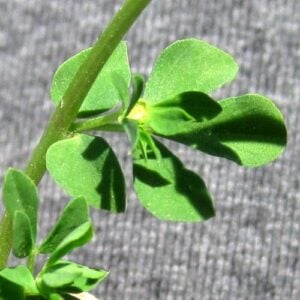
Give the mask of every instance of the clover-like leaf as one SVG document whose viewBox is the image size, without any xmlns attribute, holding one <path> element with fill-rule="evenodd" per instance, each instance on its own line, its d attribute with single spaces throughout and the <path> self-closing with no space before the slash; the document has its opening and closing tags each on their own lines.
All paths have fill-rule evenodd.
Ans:
<svg viewBox="0 0 300 300">
<path fill-rule="evenodd" d="M 222 112 L 213 119 L 186 128 L 184 133 L 167 137 L 174 140 L 188 145 L 194 148 L 208 153 L 212 155 L 223 157 L 234 161 L 239 164 L 250 167 L 257 167 L 269 163 L 278 157 L 282 153 L 287 140 L 287 134 L 283 116 L 279 110 L 271 100 L 263 96 L 254 94 L 249 94 L 242 96 L 224 99 L 219 102 L 222 107 Z"/>
<path fill-rule="evenodd" d="M 56 223 L 54 227 L 45 239 L 39 249 L 39 253 L 49 253 L 55 250 L 65 237 L 69 234 L 75 229 L 82 224 L 89 221 L 89 215 L 87 203 L 83 197 L 79 197 L 81 198 L 76 198 L 71 201 L 64 209 L 60 217 Z"/>
<path fill-rule="evenodd" d="M 19 266 L 11 268 L 6 268 L 0 271 L 0 278 L 5 279 L 6 280 L 10 282 L 14 285 L 24 288 L 24 292 L 30 294 L 35 295 L 33 294 L 38 294 L 38 291 L 36 286 L 35 281 L 30 271 L 26 266 L 20 265 Z M 16 298 L 4 298 L 3 299 L 11 299 L 11 300 Z M 0 289 L 1 291 L 1 279 L 0 280 Z M 0 298 L 2 300 L 1 296 L 2 296 L 0 291 Z M 6 297 L 8 297 L 9 296 L 5 294 Z"/>
<path fill-rule="evenodd" d="M 146 149 L 147 158 L 142 153 L 146 151 L 140 151 L 141 155 L 139 159 L 136 158 L 133 163 L 134 185 L 138 198 L 144 207 L 151 213 L 158 218 L 162 220 L 190 222 L 202 221 L 214 216 L 214 209 L 212 201 L 204 182 L 198 175 L 184 167 L 181 161 L 157 140 L 153 140 L 153 144 Z M 159 151 L 159 157 L 154 153 Z"/>
<path fill-rule="evenodd" d="M 12 247 L 12 251 L 15 256 L 19 258 L 23 258 L 29 256 L 32 250 L 34 244 L 30 221 L 28 217 L 24 212 L 20 211 L 16 211 L 13 218 L 13 226 Z"/>
<path fill-rule="evenodd" d="M 125 210 L 125 183 L 123 174 L 117 158 L 112 149 L 103 138 L 81 134 L 77 134 L 72 137 L 58 142 L 53 145 L 48 149 L 46 157 L 47 169 L 58 184 L 62 186 L 68 193 L 74 197 L 84 196 L 89 205 L 114 212 L 121 212 Z"/>
<path fill-rule="evenodd" d="M 186 126 L 190 126 L 192 124 L 202 122 L 206 120 L 211 119 L 217 115 L 223 110 L 219 103 L 203 93 L 199 92 L 186 92 L 173 97 L 173 98 L 157 102 L 153 105 L 149 105 L 148 118 L 147 126 L 156 133 L 167 136 L 177 134 L 185 130 Z"/>
<path fill-rule="evenodd" d="M 97 270 L 95 269 L 91 269 L 85 266 L 81 265 L 68 261 L 58 261 L 45 270 L 39 280 L 39 285 L 43 291 L 65 293 L 76 293 L 89 291 L 95 287 L 98 283 L 102 281 L 107 277 L 108 273 L 107 271 L 101 269 Z"/>
<path fill-rule="evenodd" d="M 65 255 L 70 252 L 75 248 L 82 246 L 91 240 L 93 236 L 93 231 L 91 222 L 90 221 L 82 224 L 76 228 L 66 236 L 58 246 L 51 254 L 47 262 L 47 266 L 51 266 L 52 265 L 59 259 Z"/>
<path fill-rule="evenodd" d="M 238 66 L 232 57 L 225 52 L 201 40 L 193 39 L 178 40 L 164 50 L 156 61 L 149 79 L 146 84 L 145 90 L 143 98 L 150 102 L 156 102 L 161 100 L 170 98 L 184 92 L 191 91 L 199 91 L 205 93 L 209 93 L 234 79 L 238 70 Z"/>
<path fill-rule="evenodd" d="M 125 42 L 121 42 L 108 60 L 96 79 L 92 87 L 86 97 L 79 111 L 78 117 L 84 117 L 101 113 L 114 107 L 120 100 L 120 92 L 117 86 L 115 86 L 115 81 L 116 75 L 122 79 L 122 85 L 126 85 L 129 89 L 130 80 L 131 76 L 127 53 L 127 47 Z M 91 50 L 91 48 L 84 50 L 67 60 L 59 67 L 54 76 L 50 92 L 52 100 L 57 104 L 61 101 L 70 83 L 83 62 L 85 61 Z"/>
<path fill-rule="evenodd" d="M 37 226 L 38 202 L 38 196 L 37 189 L 34 183 L 26 174 L 21 171 L 11 168 L 10 168 L 5 176 L 4 180 L 3 189 L 3 199 L 5 207 L 12 218 L 16 211 L 20 211 L 27 215 L 29 220 L 31 229 L 33 242 L 35 242 L 36 238 Z"/>
</svg>

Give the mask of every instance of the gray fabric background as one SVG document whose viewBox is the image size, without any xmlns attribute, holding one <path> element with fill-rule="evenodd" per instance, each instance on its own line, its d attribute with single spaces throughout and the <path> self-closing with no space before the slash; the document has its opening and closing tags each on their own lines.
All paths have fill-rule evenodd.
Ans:
<svg viewBox="0 0 300 300">
<path fill-rule="evenodd" d="M 149 74 L 154 59 L 163 48 L 176 39 L 187 37 L 201 38 L 218 46 L 232 54 L 240 65 L 240 72 L 235 82 L 216 93 L 216 97 L 242 94 L 249 91 L 262 93 L 274 99 L 286 116 L 289 134 L 289 141 L 286 151 L 277 162 L 259 169 L 245 169 L 227 161 L 171 144 L 174 150 L 188 166 L 203 177 L 214 197 L 217 210 L 217 217 L 201 224 L 188 224 L 160 222 L 147 213 L 139 204 L 131 187 L 131 170 L 128 143 L 125 137 L 115 134 L 108 139 L 122 158 L 121 162 L 128 180 L 128 208 L 126 214 L 114 215 L 103 212 L 93 211 L 97 236 L 93 242 L 83 249 L 74 253 L 71 257 L 92 266 L 102 266 L 111 270 L 110 278 L 95 291 L 100 299 L 166 299 L 227 300 L 241 299 L 264 300 L 300 300 L 300 191 L 299 187 L 300 155 L 300 0 L 211 0 L 154 0 L 128 35 L 130 57 L 133 70 Z M 0 174 L 2 179 L 7 166 L 23 168 L 42 131 L 53 108 L 48 93 L 51 78 L 58 65 L 74 53 L 90 45 L 120 5 L 121 0 L 50 0 L 0 0 Z M 45 177 L 41 186 L 42 207 L 41 222 L 41 233 L 45 234 L 68 199 L 61 189 L 55 186 L 50 178 Z"/>
</svg>

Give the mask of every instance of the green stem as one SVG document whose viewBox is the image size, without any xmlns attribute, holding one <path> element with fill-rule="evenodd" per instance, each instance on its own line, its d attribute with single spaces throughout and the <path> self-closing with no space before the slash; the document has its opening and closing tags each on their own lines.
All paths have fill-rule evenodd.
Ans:
<svg viewBox="0 0 300 300">
<path fill-rule="evenodd" d="M 72 131 L 76 133 L 80 133 L 90 131 L 97 130 L 101 131 L 118 132 L 125 132 L 124 127 L 122 124 L 118 123 L 106 123 L 102 125 L 99 125 L 95 127 L 95 124 L 91 123 L 84 123 L 80 124 L 77 124 L 72 127 Z"/>
<path fill-rule="evenodd" d="M 70 128 L 71 133 L 72 132 L 81 132 L 101 129 L 102 126 L 109 124 L 114 123 L 118 121 L 118 118 L 122 112 L 119 108 L 116 111 L 109 114 L 100 116 L 92 119 L 89 119 L 85 121 L 73 123 Z"/>
<path fill-rule="evenodd" d="M 11 248 L 12 238 L 11 230 L 12 226 L 12 221 L 10 217 L 9 217 L 7 213 L 4 213 L 0 225 L 0 270 L 6 267 L 7 259 L 8 259 Z"/>
<path fill-rule="evenodd" d="M 48 148 L 54 143 L 67 136 L 71 125 L 76 118 L 78 111 L 98 74 L 101 70 L 112 53 L 127 32 L 144 9 L 152 0 L 125 0 L 122 6 L 94 45 L 91 52 L 78 71 L 68 88 L 63 98 L 50 119 L 48 124 L 39 142 L 34 151 L 25 171 L 37 185 L 42 178 L 46 170 L 45 156 Z M 7 249 L 3 249 L 7 246 L 12 234 L 12 229 L 11 225 L 7 226 L 7 224 L 11 224 L 10 216 L 6 216 L 1 223 L 5 222 L 6 226 L 0 228 L 0 234 L 2 242 L 0 245 L 0 266 L 6 266 L 8 257 Z"/>
<path fill-rule="evenodd" d="M 37 249 L 33 249 L 29 256 L 28 257 L 27 262 L 27 266 L 29 270 L 30 270 L 33 275 L 34 275 L 34 271 L 35 267 L 36 256 L 38 252 Z"/>
</svg>

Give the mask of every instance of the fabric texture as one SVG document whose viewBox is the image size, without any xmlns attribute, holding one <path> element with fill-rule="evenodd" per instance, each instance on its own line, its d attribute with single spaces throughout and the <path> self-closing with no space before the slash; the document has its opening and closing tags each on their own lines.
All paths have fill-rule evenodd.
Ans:
<svg viewBox="0 0 300 300">
<path fill-rule="evenodd" d="M 160 51 L 173 41 L 188 37 L 201 38 L 227 51 L 235 57 L 241 68 L 237 80 L 214 94 L 219 98 L 251 92 L 257 92 L 272 98 L 282 110 L 287 120 L 289 140 L 285 153 L 275 162 L 259 169 L 246 169 L 228 161 L 196 152 L 183 146 L 170 145 L 187 166 L 202 176 L 214 197 L 217 213 L 216 217 L 204 223 L 192 224 L 161 222 L 146 212 L 139 203 L 132 189 L 131 166 L 128 138 L 119 134 L 105 135 L 121 158 L 121 163 L 127 178 L 128 207 L 125 214 L 116 215 L 94 210 L 92 213 L 97 233 L 92 243 L 70 256 L 87 265 L 107 268 L 111 272 L 109 278 L 94 291 L 100 299 L 166 299 L 223 300 L 247 299 L 252 300 L 300 300 L 300 116 L 300 0 L 294 0 L 226 0 L 222 1 L 186 0 L 153 0 L 126 38 L 128 42 L 131 64 L 134 71 L 149 75 L 153 63 Z M 39 138 L 54 107 L 49 98 L 49 89 L 52 76 L 59 64 L 78 51 L 91 45 L 121 4 L 122 0 L 43 0 L 0 0 L 0 174 L 2 179 L 7 167 L 23 168 Z M 42 211 L 40 217 L 40 235 L 44 236 L 69 198 L 46 175 L 41 184 Z"/>
</svg>

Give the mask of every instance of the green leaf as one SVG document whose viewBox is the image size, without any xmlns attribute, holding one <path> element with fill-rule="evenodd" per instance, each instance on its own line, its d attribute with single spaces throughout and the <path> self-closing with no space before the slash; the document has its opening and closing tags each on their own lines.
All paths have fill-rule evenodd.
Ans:
<svg viewBox="0 0 300 300">
<path fill-rule="evenodd" d="M 162 220 L 189 222 L 193 222 L 202 221 L 214 216 L 214 209 L 211 198 L 203 180 L 193 172 L 185 168 L 179 159 L 158 141 L 154 140 L 154 146 L 161 153 L 159 158 L 152 149 L 153 145 L 149 145 L 146 159 L 142 154 L 140 159 L 135 159 L 133 164 L 134 184 L 135 190 L 140 201 L 146 209 L 150 211 L 153 215 Z"/>
<path fill-rule="evenodd" d="M 146 126 L 151 128 L 155 133 L 167 136 L 177 134 L 185 130 L 187 125 L 189 126 L 195 123 L 203 122 L 207 120 L 211 119 L 217 115 L 222 111 L 222 107 L 215 101 L 204 93 L 198 92 L 185 92 L 170 99 L 161 101 L 149 106 L 149 114 L 148 121 Z"/>
<path fill-rule="evenodd" d="M 43 293 L 64 292 L 72 292 L 69 287 L 71 286 L 75 279 L 81 275 L 80 269 L 73 268 L 67 263 L 59 261 L 46 269 L 38 280 L 38 285 L 40 289 Z"/>
<path fill-rule="evenodd" d="M 25 289 L 25 293 L 34 294 L 38 294 L 38 291 L 36 286 L 35 281 L 30 271 L 26 266 L 20 265 L 19 266 L 12 268 L 6 268 L 0 271 L 0 278 L 3 278 L 8 281 Z M 0 290 L 1 288 L 1 282 L 0 284 Z M 15 298 L 10 298 L 13 299 Z"/>
<path fill-rule="evenodd" d="M 130 104 L 128 107 L 126 114 L 129 113 L 141 96 L 144 90 L 145 81 L 143 76 L 139 74 L 134 74 L 132 77 L 132 95 L 130 100 Z"/>
<path fill-rule="evenodd" d="M 80 117 L 84 117 L 101 113 L 112 108 L 120 101 L 118 88 L 115 86 L 113 78 L 117 73 L 120 78 L 121 76 L 129 89 L 131 75 L 130 70 L 127 53 L 127 47 L 125 42 L 121 42 L 109 59 L 99 74 L 84 101 L 80 109 L 79 114 Z M 79 68 L 91 51 L 91 47 L 80 52 L 66 61 L 59 67 L 54 76 L 50 92 L 52 100 L 58 105 L 63 97 L 68 87 Z"/>
<path fill-rule="evenodd" d="M 65 300 L 61 295 L 57 294 L 51 294 L 48 296 L 49 300 Z"/>
<path fill-rule="evenodd" d="M 117 98 L 122 101 L 122 106 L 123 110 L 128 106 L 130 97 L 128 83 L 124 78 L 117 73 L 114 73 L 110 76 L 112 77 L 112 81 L 114 85 L 118 92 L 119 97 Z"/>
<path fill-rule="evenodd" d="M 30 224 L 30 221 L 28 217 L 24 212 L 20 211 L 16 211 L 13 218 L 13 229 L 12 246 L 12 250 L 14 255 L 19 258 L 23 258 L 29 256 L 32 250 L 34 244 L 33 239 L 32 232 Z"/>
<path fill-rule="evenodd" d="M 24 290 L 21 286 L 10 281 L 0 276 L 0 300 L 25 300 Z"/>
<path fill-rule="evenodd" d="M 38 196 L 37 189 L 34 183 L 26 174 L 21 171 L 14 169 L 10 168 L 6 174 L 4 179 L 3 190 L 3 199 L 5 207 L 12 218 L 16 210 L 17 211 L 21 211 L 26 214 L 29 219 L 32 235 L 33 241 L 34 243 L 36 239 L 37 225 L 38 203 Z"/>
<path fill-rule="evenodd" d="M 279 110 L 271 100 L 263 96 L 254 94 L 249 94 L 241 96 L 225 99 L 219 102 L 222 107 L 223 111 L 214 118 L 205 122 L 186 128 L 186 132 L 181 134 L 167 137 L 174 140 L 188 145 L 212 155 L 223 157 L 234 161 L 239 164 L 250 167 L 257 167 L 269 163 L 278 157 L 282 153 L 287 140 L 287 134 L 283 116 Z"/>
<path fill-rule="evenodd" d="M 63 256 L 70 252 L 75 248 L 82 246 L 91 240 L 93 236 L 93 231 L 91 222 L 86 222 L 76 228 L 65 237 L 64 239 L 58 246 L 51 254 L 47 262 L 47 266 L 51 266 L 52 265 L 59 259 Z"/>
<path fill-rule="evenodd" d="M 100 269 L 98 270 L 89 268 L 72 262 L 66 261 L 60 261 L 45 270 L 40 279 L 39 283 L 44 291 L 57 292 L 72 293 L 87 292 L 94 288 L 99 282 L 104 280 L 107 277 L 108 273 L 107 271 Z"/>
<path fill-rule="evenodd" d="M 65 207 L 60 217 L 54 227 L 40 247 L 39 250 L 40 253 L 49 253 L 55 250 L 65 237 L 72 232 L 76 228 L 84 223 L 89 221 L 89 216 L 88 207 L 86 202 L 84 198 L 80 197 L 73 200 Z"/>
<path fill-rule="evenodd" d="M 187 39 L 177 41 L 165 49 L 158 58 L 148 81 L 147 81 L 143 98 L 151 102 L 157 102 L 157 101 L 170 98 L 183 92 L 192 91 L 199 91 L 205 93 L 209 93 L 234 79 L 238 70 L 238 66 L 232 57 L 225 52 L 203 41 L 195 39 Z"/>
<path fill-rule="evenodd" d="M 47 169 L 58 184 L 62 186 L 68 193 L 74 197 L 84 196 L 88 203 L 95 207 L 115 212 L 121 212 L 125 210 L 126 201 L 125 198 L 125 184 L 124 177 L 116 156 L 105 140 L 99 137 L 95 137 L 81 134 L 77 134 L 70 138 L 57 142 L 48 149 L 46 157 Z"/>
</svg>

